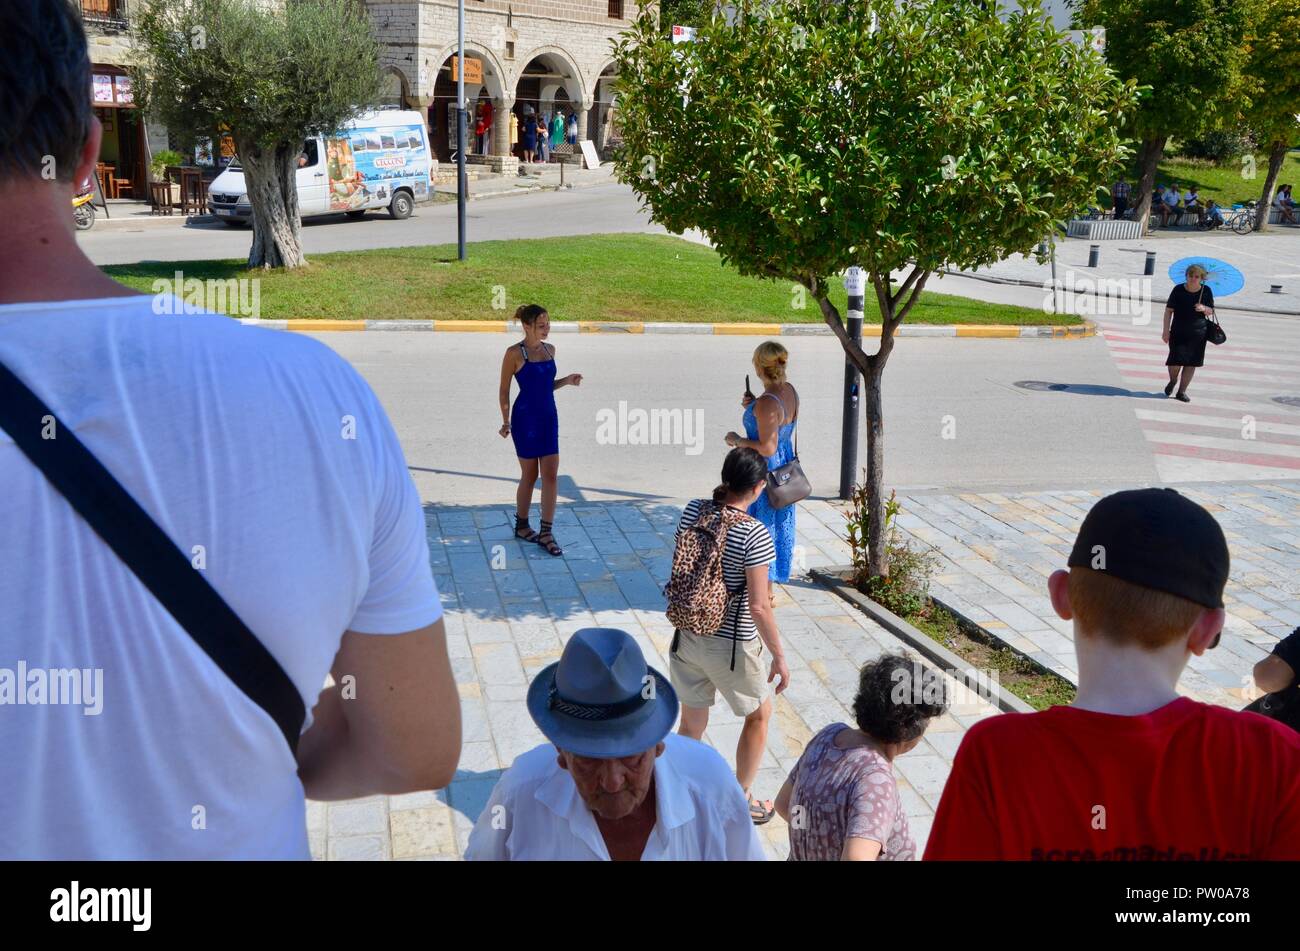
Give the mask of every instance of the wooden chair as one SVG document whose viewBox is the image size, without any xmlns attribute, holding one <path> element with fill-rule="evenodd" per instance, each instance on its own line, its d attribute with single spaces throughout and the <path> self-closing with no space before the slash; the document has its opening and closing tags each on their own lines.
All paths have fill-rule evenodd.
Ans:
<svg viewBox="0 0 1300 951">
<path fill-rule="evenodd" d="M 105 199 L 117 197 L 112 193 L 113 179 L 115 171 L 115 167 L 106 163 L 97 163 L 96 170 L 96 174 L 99 181 L 100 190 Z"/>
<path fill-rule="evenodd" d="M 201 172 L 198 168 L 182 167 L 180 184 L 181 196 L 181 210 L 184 215 L 203 213 L 204 209 L 200 206 L 196 212 L 195 210 L 199 203 L 199 196 L 202 183 Z"/>
<path fill-rule="evenodd" d="M 112 184 L 113 197 L 118 198 L 123 197 L 123 192 L 127 191 L 133 198 L 134 192 L 132 180 L 115 176 L 111 178 Z"/>
<path fill-rule="evenodd" d="M 150 183 L 150 200 L 152 205 L 151 214 L 158 215 L 173 215 L 173 209 L 170 197 L 171 183 L 167 181 L 158 181 Z"/>
</svg>

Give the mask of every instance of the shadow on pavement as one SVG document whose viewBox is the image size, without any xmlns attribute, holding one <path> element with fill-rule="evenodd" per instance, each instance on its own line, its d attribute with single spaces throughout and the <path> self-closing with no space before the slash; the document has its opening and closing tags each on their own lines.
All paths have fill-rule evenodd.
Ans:
<svg viewBox="0 0 1300 951">
<path fill-rule="evenodd" d="M 1017 381 L 1013 385 L 1018 388 L 1035 391 L 1062 392 L 1083 395 L 1122 397 L 1145 399 L 1167 399 L 1163 391 L 1148 392 L 1132 390 L 1122 387 L 1094 384 L 1076 384 L 1041 381 Z"/>
</svg>

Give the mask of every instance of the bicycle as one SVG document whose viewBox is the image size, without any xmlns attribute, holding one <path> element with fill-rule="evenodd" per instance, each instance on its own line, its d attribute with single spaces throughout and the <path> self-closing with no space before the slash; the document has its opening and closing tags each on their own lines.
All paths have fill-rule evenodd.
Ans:
<svg viewBox="0 0 1300 951">
<path fill-rule="evenodd" d="M 1255 230 L 1257 211 L 1257 202 L 1251 200 L 1244 207 L 1235 210 L 1231 216 L 1226 222 L 1226 226 L 1238 234 L 1244 235 Z"/>
</svg>

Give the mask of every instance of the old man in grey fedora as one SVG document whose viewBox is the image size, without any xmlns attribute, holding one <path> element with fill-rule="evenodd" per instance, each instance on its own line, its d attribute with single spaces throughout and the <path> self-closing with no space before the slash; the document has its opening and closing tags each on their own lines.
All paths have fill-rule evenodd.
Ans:
<svg viewBox="0 0 1300 951">
<path fill-rule="evenodd" d="M 558 662 L 542 670 L 530 685 L 526 702 L 531 716 L 548 742 L 520 756 L 499 780 L 470 837 L 465 857 L 471 860 L 760 860 L 765 857 L 744 796 L 724 759 L 711 747 L 671 732 L 680 707 L 668 678 L 647 665 L 641 649 L 629 634 L 615 629 L 587 628 L 574 633 Z"/>
</svg>

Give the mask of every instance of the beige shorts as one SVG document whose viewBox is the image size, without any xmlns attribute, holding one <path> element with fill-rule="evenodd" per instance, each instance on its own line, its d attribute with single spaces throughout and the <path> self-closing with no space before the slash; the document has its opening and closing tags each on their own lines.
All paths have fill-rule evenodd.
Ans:
<svg viewBox="0 0 1300 951">
<path fill-rule="evenodd" d="M 670 653 L 669 662 L 670 681 L 683 707 L 708 708 L 714 704 L 716 693 L 720 693 L 736 716 L 745 717 L 756 711 L 768 695 L 768 664 L 765 659 L 766 652 L 760 637 L 735 643 L 735 670 L 731 669 L 733 641 L 729 638 L 714 636 L 700 636 L 682 629 L 678 638 L 677 651 Z"/>
</svg>

